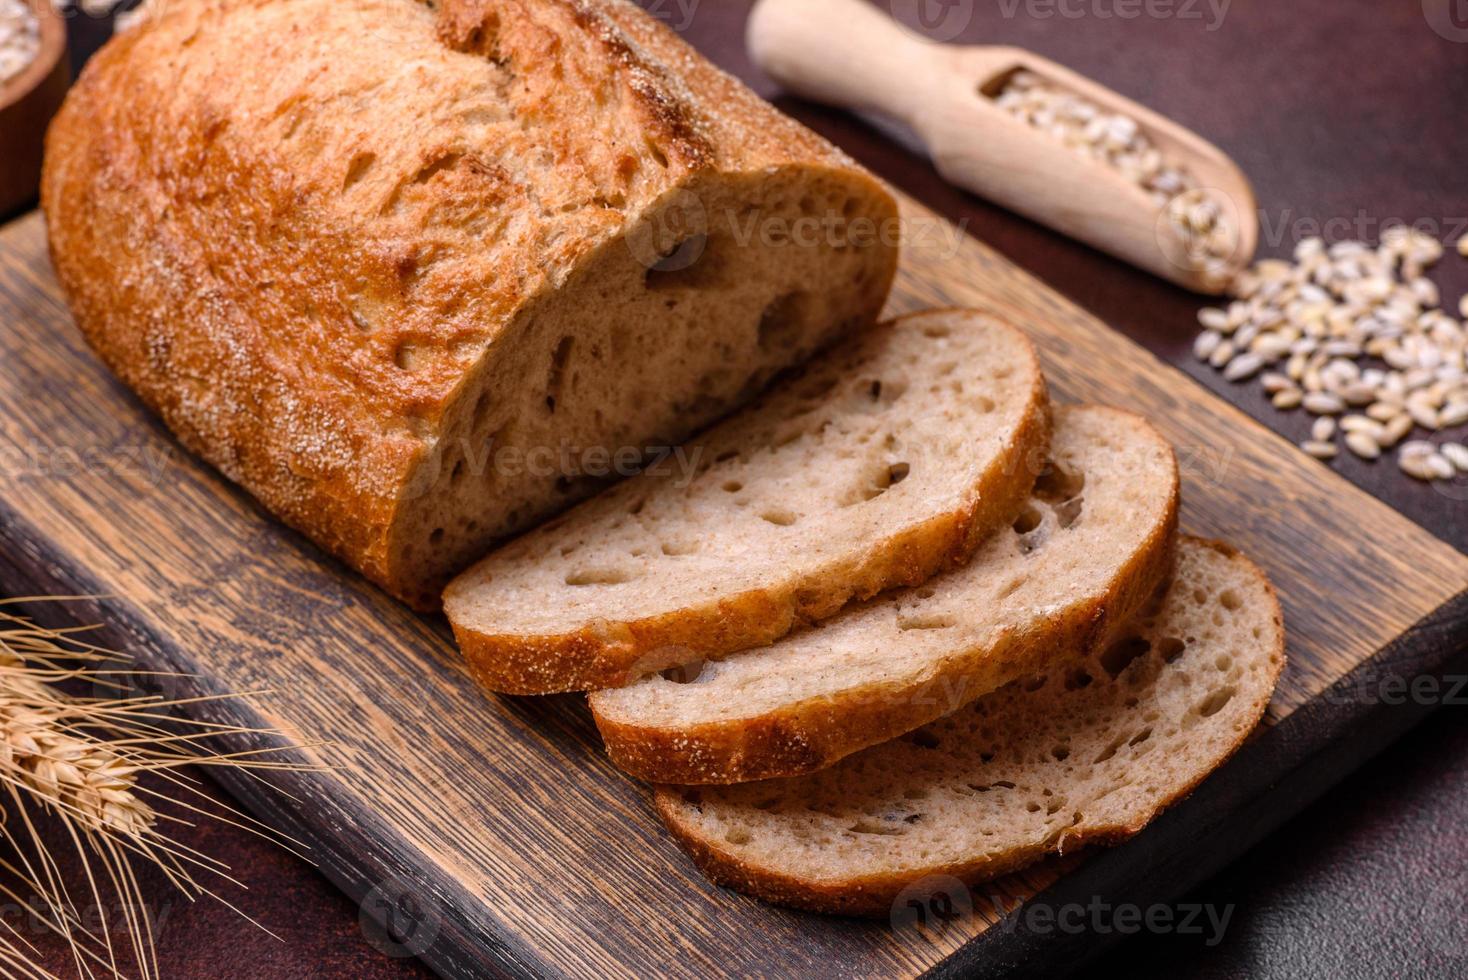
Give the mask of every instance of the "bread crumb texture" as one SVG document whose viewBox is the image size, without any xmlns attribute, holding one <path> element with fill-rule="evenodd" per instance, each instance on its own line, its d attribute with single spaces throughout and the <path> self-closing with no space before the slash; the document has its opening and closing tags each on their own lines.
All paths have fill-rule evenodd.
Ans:
<svg viewBox="0 0 1468 980">
<path fill-rule="evenodd" d="M 728 783 L 812 771 L 860 749 L 919 727 L 1013 679 L 1040 670 L 1053 657 L 1089 650 L 1139 609 L 1170 571 L 1176 523 L 1178 472 L 1171 446 L 1147 423 L 1131 413 L 1095 406 L 1057 409 L 1050 459 L 1017 518 L 983 541 L 971 562 L 917 587 L 889 592 L 773 644 L 706 664 L 692 680 L 655 675 L 624 688 L 595 692 L 589 701 L 613 761 L 633 775 L 656 781 Z"/>
</svg>

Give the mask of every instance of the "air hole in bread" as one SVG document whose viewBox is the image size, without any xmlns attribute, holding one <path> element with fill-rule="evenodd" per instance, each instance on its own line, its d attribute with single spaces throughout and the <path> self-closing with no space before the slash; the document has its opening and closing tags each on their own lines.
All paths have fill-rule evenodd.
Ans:
<svg viewBox="0 0 1468 980">
<path fill-rule="evenodd" d="M 808 295 L 803 291 L 796 290 L 782 294 L 771 301 L 762 312 L 757 327 L 757 343 L 760 350 L 767 352 L 787 351 L 795 345 L 802 333 L 806 316 Z"/>
<path fill-rule="evenodd" d="M 1022 588 L 1028 580 L 1028 576 L 1022 575 L 1010 581 L 999 593 L 997 597 L 1000 600 L 1008 599 Z"/>
<path fill-rule="evenodd" d="M 931 750 L 939 748 L 940 743 L 937 737 L 925 729 L 918 729 L 903 736 L 904 740 L 918 747 Z"/>
<path fill-rule="evenodd" d="M 1204 718 L 1211 717 L 1223 709 L 1235 695 L 1236 690 L 1232 685 L 1210 693 L 1194 709 L 1197 715 Z"/>
<path fill-rule="evenodd" d="M 369 152 L 362 152 L 355 155 L 349 164 L 342 186 L 342 192 L 348 191 L 366 175 L 376 161 L 376 154 Z"/>
<path fill-rule="evenodd" d="M 450 476 L 451 482 L 458 483 L 462 478 L 465 471 L 465 460 L 459 459 L 453 467 Z"/>
<path fill-rule="evenodd" d="M 923 327 L 923 332 L 925 336 L 931 339 L 939 339 L 948 337 L 951 333 L 950 328 L 944 325 L 938 324 L 934 324 Z"/>
<path fill-rule="evenodd" d="M 905 833 L 905 829 L 899 826 L 894 826 L 870 820 L 860 819 L 848 828 L 849 832 L 859 834 L 887 836 L 899 836 Z"/>
<path fill-rule="evenodd" d="M 463 152 L 451 151 L 442 154 L 419 169 L 411 183 L 422 185 L 426 183 L 439 173 L 454 168 L 464 157 Z"/>
<path fill-rule="evenodd" d="M 1227 589 L 1220 593 L 1219 600 L 1221 605 L 1226 609 L 1230 611 L 1237 611 L 1242 605 L 1242 601 L 1237 593 L 1231 589 Z"/>
<path fill-rule="evenodd" d="M 665 556 L 674 557 L 690 555 L 697 552 L 699 546 L 697 542 L 692 540 L 683 540 L 681 541 L 664 541 L 661 545 L 661 551 Z"/>
<path fill-rule="evenodd" d="M 730 830 L 726 835 L 725 838 L 728 843 L 737 846 L 741 846 L 749 843 L 752 839 L 751 835 L 747 830 L 740 828 Z"/>
<path fill-rule="evenodd" d="M 1058 761 L 1065 761 L 1070 756 L 1070 750 L 1068 746 L 1063 745 L 1059 745 L 1051 748 L 1051 754 L 1054 759 Z"/>
<path fill-rule="evenodd" d="M 1083 497 L 1077 496 L 1058 505 L 1054 508 L 1058 526 L 1062 529 L 1069 529 L 1080 519 L 1083 509 Z"/>
<path fill-rule="evenodd" d="M 439 527 L 434 529 L 429 536 L 429 543 L 436 546 L 442 543 L 445 535 L 445 528 Z"/>
<path fill-rule="evenodd" d="M 1176 637 L 1165 637 L 1158 641 L 1158 652 L 1166 663 L 1172 663 L 1186 650 L 1186 644 L 1180 639 Z"/>
<path fill-rule="evenodd" d="M 1019 535 L 1027 535 L 1039 527 L 1042 521 L 1042 514 L 1039 509 L 1031 505 L 1027 505 L 1013 524 L 1013 530 Z"/>
<path fill-rule="evenodd" d="M 560 397 L 565 375 L 565 371 L 572 349 L 574 338 L 565 335 L 560 340 L 553 352 L 547 377 L 545 402 L 548 410 L 553 413 L 556 409 L 557 402 Z"/>
<path fill-rule="evenodd" d="M 791 511 L 783 509 L 776 509 L 763 512 L 760 516 L 767 522 L 779 526 L 790 526 L 795 524 L 798 520 L 798 515 Z"/>
<path fill-rule="evenodd" d="M 899 629 L 903 631 L 922 630 L 940 630 L 952 628 L 958 624 L 953 617 L 934 614 L 905 617 L 899 616 L 897 623 Z"/>
<path fill-rule="evenodd" d="M 1130 739 L 1128 744 L 1132 746 L 1138 746 L 1148 741 L 1152 733 L 1152 728 L 1148 727 L 1143 729 Z"/>
<path fill-rule="evenodd" d="M 1089 686 L 1094 679 L 1089 672 L 1083 669 L 1076 669 L 1069 672 L 1066 677 L 1065 686 L 1066 690 L 1079 690 Z"/>
<path fill-rule="evenodd" d="M 1041 810 L 1040 804 L 1034 801 L 1029 801 L 1026 805 L 1027 812 L 1031 813 L 1035 813 Z"/>
<path fill-rule="evenodd" d="M 702 675 L 705 664 L 704 660 L 697 660 L 689 663 L 668 668 L 662 672 L 662 677 L 671 682 L 679 684 L 687 684 L 695 681 Z"/>
<path fill-rule="evenodd" d="M 1138 658 L 1146 654 L 1151 648 L 1150 642 L 1141 636 L 1131 636 L 1112 644 L 1101 656 L 1100 661 L 1102 666 L 1112 678 L 1117 677 Z"/>
<path fill-rule="evenodd" d="M 394 362 L 399 369 L 409 372 L 416 370 L 421 364 L 421 357 L 418 346 L 411 342 L 404 342 L 398 345 L 394 353 Z"/>
<path fill-rule="evenodd" d="M 877 498 L 910 475 L 911 468 L 908 462 L 887 463 L 879 463 L 869 469 L 867 477 L 841 498 L 841 506 L 848 507 L 867 502 Z"/>
<path fill-rule="evenodd" d="M 646 270 L 644 281 L 647 289 L 654 292 L 662 292 L 680 289 L 695 289 L 711 283 L 718 273 L 718 263 L 710 253 L 712 242 L 706 234 L 699 233 L 683 239 Z"/>
<path fill-rule="evenodd" d="M 1046 465 L 1037 479 L 1034 490 L 1034 496 L 1049 503 L 1057 504 L 1072 500 L 1081 494 L 1085 486 L 1085 478 L 1083 472 L 1071 471 L 1051 460 Z"/>
<path fill-rule="evenodd" d="M 1124 736 L 1114 740 L 1093 760 L 1093 764 L 1098 764 L 1107 761 L 1113 757 L 1126 740 Z"/>
<path fill-rule="evenodd" d="M 646 149 L 657 165 L 666 170 L 670 164 L 669 159 L 664 151 L 657 143 L 650 139 L 644 139 Z"/>
<path fill-rule="evenodd" d="M 630 581 L 637 576 L 629 570 L 614 568 L 585 568 L 568 573 L 565 579 L 565 585 L 572 586 L 613 585 L 623 584 Z"/>
<path fill-rule="evenodd" d="M 741 481 L 735 480 L 728 480 L 722 486 L 722 490 L 729 493 L 736 493 L 743 489 L 744 485 Z"/>
</svg>

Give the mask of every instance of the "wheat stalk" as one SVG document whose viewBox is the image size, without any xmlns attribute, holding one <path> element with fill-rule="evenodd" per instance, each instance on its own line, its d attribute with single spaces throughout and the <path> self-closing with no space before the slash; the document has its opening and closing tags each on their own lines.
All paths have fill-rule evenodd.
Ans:
<svg viewBox="0 0 1468 980">
<path fill-rule="evenodd" d="M 65 684 L 80 680 L 122 690 L 127 679 L 153 676 L 112 668 L 120 655 L 85 641 L 84 631 L 48 629 L 9 611 L 18 600 L 0 600 L 0 843 L 11 853 L 0 856 L 0 872 L 19 880 L 42 904 L 41 924 L 68 943 L 78 977 L 123 977 L 129 962 L 144 980 L 159 975 L 146 903 L 132 864 L 136 860 L 154 865 L 189 899 L 207 895 L 225 901 L 201 882 L 199 875 L 234 882 L 224 865 L 168 838 L 168 826 L 190 822 L 169 810 L 235 824 L 293 849 L 296 843 L 235 810 L 217 812 L 184 767 L 221 766 L 244 770 L 316 768 L 279 758 L 276 748 L 223 754 L 210 749 L 211 740 L 223 734 L 277 736 L 277 732 L 172 718 L 168 709 L 222 699 L 209 697 L 170 701 L 156 696 L 119 699 L 79 698 L 66 693 Z M 0 920 L 0 975 L 50 978 L 33 946 L 12 923 Z M 68 884 L 42 838 L 43 821 L 59 821 L 81 861 L 83 882 Z M 118 897 L 127 948 L 118 950 L 110 928 L 90 929 L 81 910 L 89 904 L 101 909 L 107 892 Z M 26 895 L 0 884 L 0 898 L 24 902 Z M 79 906 L 72 888 L 82 886 L 87 904 Z"/>
</svg>

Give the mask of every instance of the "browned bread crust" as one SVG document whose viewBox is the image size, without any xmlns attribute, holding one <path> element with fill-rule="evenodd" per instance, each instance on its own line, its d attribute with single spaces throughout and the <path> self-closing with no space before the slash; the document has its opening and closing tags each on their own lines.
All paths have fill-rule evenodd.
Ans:
<svg viewBox="0 0 1468 980">
<path fill-rule="evenodd" d="M 1186 537 L 1175 591 L 1139 625 L 1139 634 L 1165 637 L 1202 583 L 1193 570 L 1211 564 L 1210 587 L 1224 580 L 1259 631 L 1221 627 L 1224 637 L 1196 635 L 1181 655 L 1152 647 L 1110 679 L 1111 670 L 1095 658 L 1066 659 L 1041 682 L 997 692 L 929 728 L 931 750 L 896 743 L 877 747 L 812 777 L 730 787 L 657 787 L 654 804 L 665 822 L 709 880 L 777 904 L 844 915 L 886 916 L 906 890 L 958 880 L 970 886 L 1022 868 L 1048 855 L 1122 842 L 1180 800 L 1237 751 L 1264 713 L 1285 662 L 1285 635 L 1277 594 L 1260 568 L 1225 543 Z M 860 825 L 863 814 L 871 825 L 837 837 L 866 839 L 869 853 L 849 839 L 823 840 L 844 822 Z M 985 750 L 999 755 L 1002 773 L 989 772 L 972 758 Z M 1228 685 L 1231 697 L 1218 706 L 1207 685 Z M 1066 746 L 1070 757 L 1058 762 L 1049 751 L 1055 743 Z M 1089 766 L 1112 765 L 1116 771 L 1082 775 Z M 969 732 L 972 717 L 982 718 L 983 735 Z M 1162 686 L 1184 671 L 1189 676 L 1163 693 Z M 1071 680 L 1078 670 L 1091 680 L 1082 687 Z M 1089 756 L 1102 744 L 1104 763 Z M 807 809 L 819 825 L 804 827 Z M 987 808 L 968 806 L 974 800 L 992 801 Z M 1207 719 L 1195 713 L 1207 701 Z"/>
<path fill-rule="evenodd" d="M 881 234 L 852 248 L 824 241 L 760 266 L 750 244 L 715 255 L 722 216 L 835 206 L 845 219 L 895 223 L 892 197 L 848 159 L 704 61 L 661 24 L 623 0 L 441 0 L 435 8 L 405 0 L 178 0 L 108 44 L 91 62 L 49 131 L 43 193 L 55 268 L 80 327 L 102 358 L 193 449 L 318 543 L 400 597 L 431 608 L 446 577 L 499 538 L 586 494 L 593 484 L 556 472 L 459 482 L 469 444 L 527 449 L 560 444 L 644 447 L 679 438 L 738 403 L 769 374 L 877 315 L 895 267 L 896 244 Z M 643 292 L 640 273 L 680 244 L 677 220 L 691 199 L 707 226 L 709 254 L 683 279 Z M 803 319 L 770 350 L 753 340 L 760 308 L 802 286 L 794 277 L 813 282 Z M 616 292 L 635 276 L 637 291 L 623 311 Z M 721 266 L 744 282 L 714 282 Z"/>
</svg>

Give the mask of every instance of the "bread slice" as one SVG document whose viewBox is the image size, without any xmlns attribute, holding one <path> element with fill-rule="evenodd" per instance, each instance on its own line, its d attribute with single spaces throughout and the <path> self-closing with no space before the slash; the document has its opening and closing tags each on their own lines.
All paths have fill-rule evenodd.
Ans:
<svg viewBox="0 0 1468 980">
<path fill-rule="evenodd" d="M 523 694 L 595 689 L 625 684 L 643 674 L 772 642 L 800 623 L 830 616 L 848 602 L 893 586 L 916 584 L 967 559 L 985 535 L 1014 518 L 1030 491 L 1048 445 L 1048 406 L 1041 369 L 1033 347 L 1020 331 L 986 314 L 933 310 L 873 328 L 662 463 L 492 554 L 453 581 L 445 592 L 445 610 L 476 678 L 491 690 Z"/>
<path fill-rule="evenodd" d="M 764 649 L 751 651 L 672 677 L 656 675 L 623 689 L 595 693 L 589 700 L 612 760 L 632 775 L 658 782 L 723 783 L 797 774 L 826 767 L 849 754 L 925 724 L 1020 676 L 1031 674 L 1054 657 L 1087 650 L 1112 624 L 1132 617 L 1169 572 L 1177 511 L 1177 467 L 1171 448 L 1153 428 L 1134 414 L 1087 406 L 1057 412 L 1050 465 L 1017 521 L 984 543 L 970 565 L 914 589 L 894 592 Z"/>
<path fill-rule="evenodd" d="M 1113 645 L 1089 658 L 1068 661 L 1031 682 L 1016 682 L 910 735 L 855 755 L 828 770 L 805 777 L 725 787 L 658 788 L 657 810 L 711 880 L 773 902 L 831 913 L 886 915 L 900 891 L 930 876 L 951 876 L 970 884 L 1025 866 L 1045 855 L 1128 838 L 1183 796 L 1234 752 L 1264 713 L 1284 662 L 1281 610 L 1269 582 L 1254 564 L 1222 544 L 1184 538 L 1175 581 L 1158 603 Z"/>
<path fill-rule="evenodd" d="M 657 18 L 622 0 L 297 0 L 164 3 L 93 57 L 49 130 L 43 196 L 55 268 L 80 327 L 99 355 L 182 440 L 288 522 L 395 594 L 434 609 L 449 578 L 501 542 L 607 485 L 610 459 L 679 441 L 743 403 L 779 371 L 876 320 L 896 268 L 898 215 L 892 194 L 851 160 L 710 64 Z"/>
</svg>

